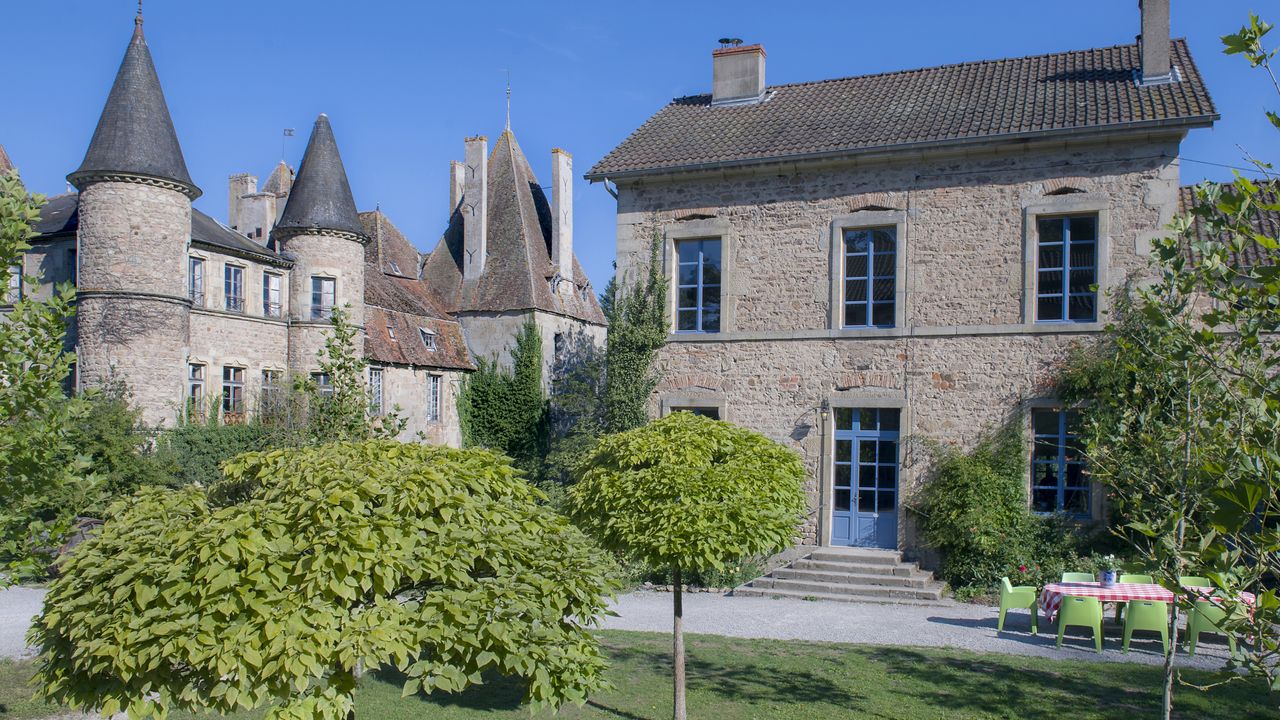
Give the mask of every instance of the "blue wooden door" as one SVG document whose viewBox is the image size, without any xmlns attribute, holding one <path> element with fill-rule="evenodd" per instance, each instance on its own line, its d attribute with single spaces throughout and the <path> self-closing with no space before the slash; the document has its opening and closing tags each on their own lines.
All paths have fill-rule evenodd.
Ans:
<svg viewBox="0 0 1280 720">
<path fill-rule="evenodd" d="M 897 548 L 898 477 L 898 448 L 900 421 L 900 409 L 864 409 L 836 408 L 836 417 L 831 543 L 837 545 Z"/>
</svg>

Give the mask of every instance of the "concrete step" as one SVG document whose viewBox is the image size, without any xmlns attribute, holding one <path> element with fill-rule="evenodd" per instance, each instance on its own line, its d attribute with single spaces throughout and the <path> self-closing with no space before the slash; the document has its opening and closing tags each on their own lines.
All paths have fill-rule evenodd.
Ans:
<svg viewBox="0 0 1280 720">
<path fill-rule="evenodd" d="M 887 550 L 860 548 L 848 548 L 829 547 L 815 549 L 806 558 L 813 561 L 853 564 L 887 565 L 891 566 L 901 564 L 902 560 L 900 552 Z"/>
<path fill-rule="evenodd" d="M 805 581 L 770 577 L 766 576 L 752 581 L 745 586 L 749 588 L 755 588 L 763 590 L 784 590 L 799 594 L 830 595 L 849 595 L 880 598 L 926 600 L 938 601 L 942 599 L 942 589 L 938 587 L 909 587 L 844 583 Z"/>
<path fill-rule="evenodd" d="M 935 600 L 856 595 L 850 594 L 823 593 L 776 588 L 762 588 L 742 586 L 733 591 L 731 595 L 745 597 L 763 597 L 850 603 L 886 604 L 935 607 L 948 605 L 945 601 Z"/>
<path fill-rule="evenodd" d="M 821 572 L 851 573 L 862 575 L 890 575 L 932 578 L 932 572 L 921 570 L 914 564 L 889 565 L 885 564 L 832 562 L 803 559 L 792 562 L 788 567 L 794 569 Z"/>
<path fill-rule="evenodd" d="M 803 568 L 787 567 L 774 570 L 768 576 L 780 579 L 839 584 L 891 586 L 925 588 L 932 582 L 931 574 L 922 572 L 886 573 L 865 573 L 822 571 Z"/>
</svg>

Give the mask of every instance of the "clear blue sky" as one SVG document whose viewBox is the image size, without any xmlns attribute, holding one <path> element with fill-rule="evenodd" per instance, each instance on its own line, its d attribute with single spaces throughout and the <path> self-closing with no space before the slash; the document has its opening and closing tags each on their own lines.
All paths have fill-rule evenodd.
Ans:
<svg viewBox="0 0 1280 720">
<path fill-rule="evenodd" d="M 461 159 L 463 137 L 480 133 L 495 138 L 503 126 L 505 69 L 510 69 L 514 89 L 512 126 L 540 181 L 550 184 L 550 148 L 567 148 L 580 175 L 672 97 L 709 91 L 714 40 L 727 35 L 766 45 L 768 81 L 774 84 L 1133 42 L 1139 28 L 1137 0 L 1075 0 L 1068 2 L 918 0 L 914 2 L 538 3 L 294 0 L 146 0 L 146 32 L 192 177 L 205 193 L 196 206 L 215 217 L 226 219 L 226 176 L 244 170 L 264 177 L 281 154 L 281 128 L 298 128 L 284 155 L 296 165 L 316 114 L 329 113 L 360 209 L 379 204 L 422 250 L 433 249 L 446 222 L 449 159 Z M 6 1 L 0 13 L 0 42 L 6 61 L 4 100 L 0 105 L 0 139 L 32 189 L 53 195 L 65 189 L 64 177 L 82 158 L 132 29 L 135 0 L 62 0 L 50 2 Z M 1262 158 L 1276 160 L 1275 135 L 1261 113 L 1280 104 L 1263 75 L 1220 53 L 1219 36 L 1239 28 L 1251 7 L 1280 20 L 1276 2 L 1173 0 L 1174 35 L 1187 37 L 1223 119 L 1214 130 L 1194 131 L 1183 147 L 1184 158 L 1240 165 L 1240 144 Z M 614 201 L 603 189 L 580 180 L 575 190 L 577 251 L 598 290 L 610 278 L 614 249 Z M 1185 162 L 1183 182 L 1230 177 L 1223 167 Z"/>
</svg>

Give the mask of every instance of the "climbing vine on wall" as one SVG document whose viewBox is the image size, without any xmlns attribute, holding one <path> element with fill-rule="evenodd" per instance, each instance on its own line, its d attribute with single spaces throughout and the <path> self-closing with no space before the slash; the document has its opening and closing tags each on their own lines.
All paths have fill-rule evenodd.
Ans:
<svg viewBox="0 0 1280 720">
<path fill-rule="evenodd" d="M 541 479 L 549 441 L 548 403 L 542 384 L 542 339 L 536 324 L 528 319 L 517 336 L 509 370 L 496 359 L 478 358 L 477 369 L 463 383 L 457 401 L 464 447 L 483 447 L 505 453 L 533 480 Z"/>
</svg>

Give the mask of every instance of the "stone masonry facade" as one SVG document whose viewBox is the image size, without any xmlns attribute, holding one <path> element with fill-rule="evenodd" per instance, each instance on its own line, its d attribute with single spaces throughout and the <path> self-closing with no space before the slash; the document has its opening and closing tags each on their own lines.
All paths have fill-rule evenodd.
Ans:
<svg viewBox="0 0 1280 720">
<path fill-rule="evenodd" d="M 831 536 L 833 426 L 823 408 L 901 408 L 898 547 L 911 551 L 919 545 L 912 500 L 931 472 L 927 441 L 969 448 L 985 432 L 1013 419 L 1028 424 L 1027 408 L 1054 405 L 1055 367 L 1076 342 L 1089 342 L 1105 325 L 1105 292 L 1146 271 L 1148 242 L 1175 215 L 1178 189 L 1178 135 L 1147 135 L 1069 144 L 1060 143 L 939 156 L 683 176 L 618 184 L 618 264 L 620 277 L 642 277 L 656 231 L 666 274 L 672 281 L 674 244 L 681 239 L 720 238 L 723 246 L 721 329 L 717 334 L 671 334 L 658 359 L 661 381 L 651 403 L 655 415 L 676 407 L 717 407 L 723 419 L 757 430 L 800 451 L 809 473 L 803 543 L 828 544 Z M 1100 312 L 1097 323 L 1036 324 L 1031 305 L 1037 216 L 1090 212 L 1098 217 Z M 837 315 L 840 239 L 844 228 L 897 226 L 897 321 L 891 329 L 843 329 Z M 1101 517 L 1102 492 L 1093 492 L 1091 515 Z"/>
</svg>

